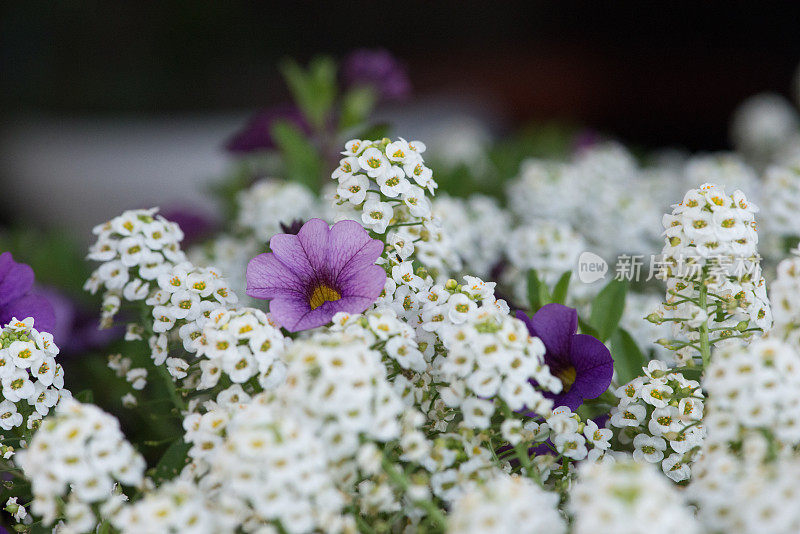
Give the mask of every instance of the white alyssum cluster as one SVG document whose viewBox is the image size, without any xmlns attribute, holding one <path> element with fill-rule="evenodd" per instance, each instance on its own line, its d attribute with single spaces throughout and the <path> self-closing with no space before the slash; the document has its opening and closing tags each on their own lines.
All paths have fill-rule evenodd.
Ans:
<svg viewBox="0 0 800 534">
<path fill-rule="evenodd" d="M 364 339 L 337 332 L 315 334 L 312 338 L 297 341 L 288 348 L 283 357 L 287 367 L 285 383 L 272 393 L 274 403 L 286 410 L 300 410 L 306 414 L 308 426 L 317 425 L 316 433 L 326 445 L 327 457 L 337 461 L 353 456 L 360 446 L 360 439 L 384 442 L 400 437 L 401 430 L 400 417 L 406 406 L 399 395 L 387 380 L 386 371 L 379 352 L 370 348 Z"/>
<path fill-rule="evenodd" d="M 729 191 L 734 190 L 740 190 L 752 201 L 758 202 L 761 198 L 761 189 L 756 171 L 736 153 L 718 153 L 692 156 L 687 162 L 685 169 L 685 183 L 697 188 L 697 184 L 716 184 L 721 188 Z"/>
<path fill-rule="evenodd" d="M 28 448 L 16 454 L 17 463 L 31 481 L 34 498 L 32 511 L 43 518 L 44 525 L 51 525 L 58 515 L 65 515 L 69 526 L 77 532 L 90 531 L 97 522 L 92 506 L 118 502 L 113 493 L 117 484 L 129 487 L 141 487 L 146 464 L 142 457 L 125 438 L 116 419 L 95 406 L 65 399 L 58 406 L 54 415 L 46 419 L 35 434 Z"/>
<path fill-rule="evenodd" d="M 433 203 L 433 214 L 441 220 L 443 232 L 449 236 L 453 248 L 460 256 L 464 270 L 482 278 L 489 278 L 493 268 L 502 260 L 503 254 L 509 235 L 511 224 L 510 214 L 501 208 L 496 200 L 482 195 L 472 195 L 467 200 L 446 196 L 437 197 Z"/>
<path fill-rule="evenodd" d="M 558 494 L 545 491 L 530 479 L 518 476 L 510 476 L 501 473 L 484 484 L 475 484 L 455 502 L 449 517 L 448 533 L 453 534 L 495 534 L 515 532 L 522 534 L 564 534 L 566 530 L 566 522 L 557 509 L 559 498 Z"/>
<path fill-rule="evenodd" d="M 732 341 L 716 350 L 703 380 L 703 386 L 708 396 L 708 414 L 703 423 L 709 427 L 709 438 L 717 443 L 735 442 L 740 440 L 742 431 L 761 429 L 766 432 L 782 447 L 800 445 L 800 355 L 794 346 L 779 339 L 763 338 L 748 344 Z"/>
<path fill-rule="evenodd" d="M 273 179 L 264 179 L 255 183 L 249 188 L 239 193 L 237 198 L 239 209 L 237 221 L 238 226 L 251 232 L 259 240 L 266 243 L 274 235 L 282 232 L 281 223 L 288 225 L 297 220 L 306 221 L 316 216 L 319 212 L 318 203 L 312 192 L 300 184 Z"/>
<path fill-rule="evenodd" d="M 214 444 L 193 448 L 189 455 L 196 461 L 195 451 L 202 451 L 202 462 L 208 470 L 197 482 L 208 501 L 214 503 L 215 516 L 222 532 L 241 530 L 245 532 L 263 532 L 276 522 L 282 530 L 293 534 L 320 531 L 333 532 L 354 531 L 351 518 L 342 517 L 342 510 L 346 504 L 344 496 L 336 487 L 328 465 L 327 441 L 317 433 L 318 428 L 295 411 L 290 411 L 270 400 L 262 393 L 250 402 L 229 410 L 215 410 L 210 417 L 196 420 L 198 430 L 187 428 L 186 440 L 194 444 L 203 434 Z"/>
<path fill-rule="evenodd" d="M 203 328 L 209 320 L 211 310 L 231 306 L 237 302 L 238 297 L 214 268 L 204 268 L 195 266 L 187 261 L 175 265 L 170 269 L 160 274 L 157 279 L 158 289 L 151 294 L 145 302 L 152 307 L 152 329 L 154 333 L 149 340 L 153 359 L 156 365 L 166 364 L 171 375 L 177 380 L 185 377 L 188 363 L 180 357 L 168 357 L 169 333 L 176 331 L 186 351 L 192 353 L 197 351 Z"/>
<path fill-rule="evenodd" d="M 645 376 L 639 377 L 618 388 L 615 393 L 619 400 L 618 406 L 612 409 L 609 424 L 618 430 L 619 442 L 633 446 L 633 459 L 659 465 L 664 473 L 677 483 L 690 477 L 690 467 L 705 436 L 705 429 L 702 424 L 704 401 L 699 382 L 686 379 L 680 372 L 672 372 L 662 361 L 652 360 L 644 370 Z"/>
<path fill-rule="evenodd" d="M 214 534 L 234 531 L 217 523 L 218 516 L 207 501 L 206 496 L 193 481 L 181 476 L 175 479 L 164 482 L 157 488 L 145 494 L 143 498 L 130 505 L 123 506 L 109 519 L 113 526 L 123 534 L 159 533 L 182 534 L 186 533 L 197 534 Z"/>
<path fill-rule="evenodd" d="M 778 264 L 776 277 L 771 283 L 769 296 L 771 301 L 774 320 L 772 335 L 795 339 L 800 335 L 800 249 L 795 249 L 790 257 L 783 260 Z"/>
<path fill-rule="evenodd" d="M 231 235 L 223 234 L 214 239 L 190 249 L 187 254 L 191 262 L 200 267 L 215 267 L 240 299 L 239 305 L 255 305 L 258 301 L 245 294 L 246 284 L 245 272 L 248 262 L 254 257 L 263 251 L 257 239 L 251 236 L 238 237 Z"/>
<path fill-rule="evenodd" d="M 647 254 L 652 250 L 653 244 L 657 242 L 659 229 L 656 206 L 648 194 L 647 185 L 634 158 L 623 146 L 616 144 L 601 144 L 578 154 L 568 169 L 570 188 L 560 192 L 561 195 L 576 195 L 574 220 L 571 224 L 606 254 L 636 253 Z M 564 220 L 564 213 L 556 219 Z"/>
<path fill-rule="evenodd" d="M 800 119 L 797 112 L 789 101 L 780 95 L 773 93 L 763 93 L 749 98 L 739 105 L 734 114 L 730 134 L 735 147 L 749 158 L 757 162 L 762 163 L 770 160 L 778 153 L 788 140 L 797 135 L 800 130 Z M 765 199 L 770 198 L 765 195 Z"/>
<path fill-rule="evenodd" d="M 61 366 L 55 359 L 59 351 L 50 333 L 40 332 L 34 328 L 34 319 L 30 317 L 23 320 L 14 318 L 0 330 L 0 383 L 3 387 L 0 391 L 0 430 L 9 431 L 19 427 L 23 430 L 36 428 L 53 407 L 59 402 L 60 398 L 69 396 L 69 391 L 64 389 L 64 374 Z"/>
<path fill-rule="evenodd" d="M 448 385 L 440 389 L 441 397 L 448 406 L 461 408 L 465 424 L 473 428 L 487 428 L 496 408 L 493 397 L 499 398 L 512 410 L 527 410 L 541 414 L 549 412 L 553 402 L 544 397 L 540 391 L 529 383 L 529 379 L 534 379 L 542 390 L 557 392 L 561 389 L 561 382 L 551 375 L 544 361 L 545 348 L 541 340 L 528 334 L 527 328 L 521 320 L 511 317 L 504 301 L 494 301 L 494 285 L 473 277 L 464 277 L 465 285 L 457 285 L 454 280 L 445 287 L 433 286 L 428 293 L 428 301 L 422 308 L 423 329 L 435 332 L 442 340 L 445 350 L 434 361 L 434 376 Z"/>
<path fill-rule="evenodd" d="M 701 530 L 678 490 L 648 464 L 635 461 L 629 457 L 623 456 L 612 459 L 608 458 L 600 462 L 583 462 L 578 469 L 578 478 L 571 491 L 568 508 L 574 519 L 573 534 L 638 534 L 645 530 L 652 534 L 670 534 L 676 532 L 687 534 L 699 534 Z"/>
<path fill-rule="evenodd" d="M 215 387 L 224 373 L 234 384 L 243 384 L 255 377 L 264 390 L 273 389 L 283 382 L 285 375 L 285 364 L 279 359 L 288 343 L 280 329 L 263 311 L 252 308 L 237 308 L 233 309 L 217 308 L 210 312 L 210 318 L 202 329 L 200 337 L 195 341 L 201 374 L 197 389 L 206 389 Z"/>
<path fill-rule="evenodd" d="M 576 203 L 576 197 L 566 192 L 575 190 L 572 181 L 574 177 L 568 170 L 570 164 L 551 160 L 533 159 L 526 159 L 520 166 L 519 175 L 508 185 L 506 194 L 509 206 L 514 215 L 524 222 L 529 223 L 543 219 L 550 220 L 567 220 L 571 222 L 578 222 L 574 218 Z"/>
<path fill-rule="evenodd" d="M 686 193 L 682 202 L 673 206 L 672 213 L 664 215 L 665 239 L 658 276 L 666 281 L 667 289 L 665 304 L 650 318 L 656 323 L 666 320 L 673 321 L 673 336 L 687 338 L 691 342 L 698 342 L 701 328 L 705 325 L 715 333 L 709 343 L 740 335 L 750 336 L 754 333 L 768 330 L 772 323 L 772 315 L 761 270 L 757 249 L 758 238 L 754 216 L 758 210 L 738 189 L 729 195 L 721 187 L 708 183 Z M 673 344 L 679 361 L 688 362 L 695 353 L 694 347 L 684 344 Z"/>
<path fill-rule="evenodd" d="M 428 151 L 436 167 L 440 166 L 448 170 L 455 170 L 461 167 L 468 168 L 473 174 L 485 172 L 490 164 L 487 156 L 492 135 L 483 121 L 467 114 L 454 116 L 446 119 L 437 121 L 434 129 L 428 137 Z"/>
<path fill-rule="evenodd" d="M 399 318 L 394 310 L 386 306 L 380 306 L 363 314 L 353 315 L 343 312 L 339 312 L 333 317 L 331 331 L 342 331 L 347 335 L 364 339 L 368 346 L 379 346 L 379 350 L 400 369 L 421 372 L 426 371 L 433 347 L 428 350 L 428 345 L 424 344 L 428 358 L 421 350 L 413 328 Z"/>
<path fill-rule="evenodd" d="M 533 433 L 535 442 L 543 442 L 549 439 L 559 454 L 570 460 L 579 461 L 586 459 L 590 461 L 599 461 L 610 448 L 610 440 L 613 435 L 612 429 L 600 428 L 593 420 L 582 421 L 578 414 L 572 412 L 567 406 L 558 406 L 546 418 L 544 423 L 538 423 L 534 421 L 527 421 L 524 426 L 525 432 Z M 554 461 L 554 468 L 560 467 Z M 547 480 L 547 474 L 541 478 Z"/>
<path fill-rule="evenodd" d="M 763 196 L 764 212 L 763 216 L 765 229 L 773 238 L 782 239 L 790 239 L 800 237 L 800 196 L 800 160 L 791 165 L 777 165 L 769 167 L 766 171 Z"/>
<path fill-rule="evenodd" d="M 509 235 L 505 250 L 510 266 L 504 273 L 503 282 L 514 289 L 514 298 L 519 302 L 527 302 L 527 275 L 529 270 L 535 269 L 539 278 L 551 289 L 566 271 L 576 271 L 579 255 L 589 248 L 584 238 L 567 225 L 555 221 L 539 220 L 515 228 Z M 578 293 L 590 289 L 584 284 L 578 284 L 576 289 Z"/>
<path fill-rule="evenodd" d="M 136 301 L 145 299 L 156 286 L 156 278 L 174 265 L 185 260 L 185 256 L 180 247 L 184 234 L 178 225 L 157 214 L 157 208 L 142 210 L 130 210 L 92 229 L 98 240 L 90 247 L 87 258 L 102 263 L 91 275 L 83 288 L 93 293 L 103 289 L 102 321 L 105 326 L 109 326 L 120 307 L 122 300 Z"/>
<path fill-rule="evenodd" d="M 460 268 L 460 259 L 438 221 L 433 218 L 431 201 L 426 193 L 433 195 L 438 186 L 421 155 L 427 147 L 419 141 L 392 140 L 385 138 L 373 141 L 355 139 L 347 142 L 338 168 L 331 175 L 338 184 L 334 201 L 340 210 L 337 219 L 350 218 L 360 221 L 365 228 L 377 234 L 385 234 L 385 240 L 395 261 L 404 261 L 413 255 L 438 278 Z"/>
<path fill-rule="evenodd" d="M 692 481 L 687 488 L 687 496 L 697 507 L 697 517 L 709 534 L 758 534 L 768 532 L 772 534 L 793 534 L 800 531 L 800 509 L 797 505 L 800 494 L 796 483 L 800 475 L 800 457 L 793 453 L 784 451 L 771 458 L 770 445 L 763 434 L 755 432 L 746 435 L 740 443 L 740 454 L 734 453 L 732 448 L 716 446 L 710 443 L 692 469 Z M 710 441 L 714 441 L 715 427 L 710 425 Z"/>
</svg>

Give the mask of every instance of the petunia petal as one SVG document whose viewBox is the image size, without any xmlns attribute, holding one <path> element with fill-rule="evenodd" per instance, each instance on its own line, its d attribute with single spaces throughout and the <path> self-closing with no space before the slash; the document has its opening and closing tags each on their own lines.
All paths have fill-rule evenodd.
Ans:
<svg viewBox="0 0 800 534">
<path fill-rule="evenodd" d="M 613 359 L 608 348 L 601 342 L 592 336 L 581 334 L 573 336 L 572 345 L 569 358 L 576 371 L 576 378 L 570 391 L 576 391 L 585 399 L 592 399 L 599 396 L 609 388 L 613 373 Z"/>
<path fill-rule="evenodd" d="M 310 326 L 305 326 L 314 322 L 315 318 L 318 320 L 316 310 L 312 310 L 309 303 L 305 298 L 298 295 L 282 295 L 270 301 L 269 311 L 272 318 L 279 324 L 290 332 L 294 332 L 311 328 L 325 324 L 324 322 Z M 316 309 L 321 310 L 322 306 Z"/>
<path fill-rule="evenodd" d="M 263 253 L 250 260 L 247 267 L 246 274 L 247 287 L 246 292 L 249 296 L 260 299 L 271 299 L 281 296 L 290 296 L 295 295 L 305 297 L 305 285 L 300 278 L 272 253 Z"/>
<path fill-rule="evenodd" d="M 364 266 L 374 264 L 382 252 L 384 246 L 382 242 L 376 239 L 372 239 L 363 227 L 357 222 L 350 220 L 344 220 L 334 224 L 330 232 L 328 262 L 334 276 L 350 276 L 352 272 L 360 269 Z"/>
<path fill-rule="evenodd" d="M 360 270 L 353 272 L 351 276 L 346 278 L 340 277 L 338 284 L 342 297 L 356 296 L 371 299 L 370 303 L 374 302 L 379 297 L 385 286 L 387 276 L 385 270 L 377 265 L 371 264 L 362 267 Z"/>
<path fill-rule="evenodd" d="M 546 359 L 551 361 L 548 365 L 552 362 L 559 366 L 566 365 L 573 336 L 577 330 L 577 313 L 575 309 L 556 303 L 552 303 L 541 307 L 531 319 L 522 312 L 517 311 L 517 317 L 525 322 L 530 334 L 541 339 L 547 350 Z"/>
<path fill-rule="evenodd" d="M 327 262 L 330 229 L 327 223 L 321 219 L 315 218 L 305 223 L 298 233 L 297 237 L 307 257 L 310 264 L 316 273 L 320 273 L 331 274 L 328 267 Z"/>
<path fill-rule="evenodd" d="M 14 317 L 21 320 L 30 317 L 34 317 L 34 328 L 42 332 L 47 332 L 52 333 L 55 326 L 55 313 L 53 307 L 45 297 L 38 295 L 29 294 L 13 301 L 9 303 L 0 310 L 0 324 L 5 325 Z"/>
<path fill-rule="evenodd" d="M 552 400 L 554 409 L 560 406 L 567 406 L 573 411 L 577 410 L 583 402 L 583 398 L 579 391 L 575 389 L 574 385 L 569 391 L 557 394 L 545 393 L 544 396 Z"/>
<path fill-rule="evenodd" d="M 276 234 L 270 240 L 270 248 L 272 252 L 290 271 L 294 273 L 299 280 L 306 284 L 310 283 L 317 278 L 317 273 L 312 265 L 306 252 L 297 235 L 289 234 Z"/>
<path fill-rule="evenodd" d="M 34 281 L 34 273 L 32 268 L 28 265 L 15 262 L 10 252 L 5 252 L 0 255 L 0 307 L 4 306 L 8 304 L 22 296 L 30 290 Z"/>
</svg>

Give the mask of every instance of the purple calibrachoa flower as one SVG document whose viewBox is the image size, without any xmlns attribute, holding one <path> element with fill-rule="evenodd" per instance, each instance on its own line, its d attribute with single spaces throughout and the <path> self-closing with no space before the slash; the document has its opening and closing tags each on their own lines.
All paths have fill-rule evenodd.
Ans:
<svg viewBox="0 0 800 534">
<path fill-rule="evenodd" d="M 404 67 L 392 54 L 385 50 L 358 49 L 350 53 L 344 61 L 342 68 L 342 76 L 347 87 L 358 86 L 372 86 L 380 99 L 388 101 L 393 100 L 401 100 L 407 98 L 411 91 L 411 85 L 408 76 Z"/>
<path fill-rule="evenodd" d="M 577 334 L 578 319 L 576 310 L 557 303 L 552 303 L 544 306 L 531 318 L 521 311 L 517 311 L 517 317 L 525 322 L 531 336 L 536 336 L 544 343 L 546 350 L 545 361 L 553 375 L 561 379 L 563 388 L 560 394 L 545 393 L 546 396 L 554 401 L 554 406 L 566 406 L 574 411 L 582 404 L 583 400 L 596 398 L 607 390 L 611 382 L 613 371 L 613 360 L 607 347 L 599 340 L 589 335 Z"/>
<path fill-rule="evenodd" d="M 298 127 L 307 136 L 311 130 L 301 111 L 294 104 L 280 104 L 271 108 L 260 111 L 254 115 L 242 129 L 235 133 L 233 137 L 226 143 L 225 147 L 230 153 L 244 154 L 273 149 L 277 146 L 272 136 L 272 126 L 279 121 L 286 121 Z"/>
<path fill-rule="evenodd" d="M 55 315 L 53 307 L 45 297 L 31 293 L 34 281 L 34 272 L 30 266 L 15 262 L 10 252 L 3 252 L 0 256 L 0 325 L 5 325 L 14 317 L 21 320 L 30 317 L 34 317 L 34 327 L 38 330 L 44 332 L 51 332 L 55 325 Z"/>
<path fill-rule="evenodd" d="M 337 312 L 360 313 L 367 309 L 379 296 L 385 285 L 386 274 L 383 268 L 374 264 L 384 249 L 383 242 L 371 238 L 361 225 L 351 220 L 340 221 L 331 227 L 322 219 L 312 219 L 303 225 L 297 234 L 275 234 L 270 241 L 271 252 L 261 254 L 250 261 L 246 270 L 247 294 L 251 297 L 270 300 L 269 310 L 274 320 L 291 332 L 309 329 L 327 324 Z"/>
</svg>

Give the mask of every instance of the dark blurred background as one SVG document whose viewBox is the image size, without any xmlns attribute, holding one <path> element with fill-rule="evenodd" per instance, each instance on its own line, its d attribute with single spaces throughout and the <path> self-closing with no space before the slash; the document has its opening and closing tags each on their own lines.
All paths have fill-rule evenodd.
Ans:
<svg viewBox="0 0 800 534">
<path fill-rule="evenodd" d="M 342 55 L 356 47 L 386 47 L 406 62 L 417 94 L 457 88 L 485 90 L 515 121 L 546 118 L 570 118 L 648 145 L 680 144 L 692 149 L 720 148 L 726 145 L 726 124 L 732 110 L 743 98 L 766 89 L 788 94 L 794 70 L 800 58 L 800 2 L 496 2 L 353 2 L 337 5 L 331 2 L 224 2 L 197 0 L 189 2 L 112 2 L 32 1 L 3 3 L 0 31 L 2 107 L 14 111 L 25 109 L 66 114 L 155 113 L 258 107 L 286 98 L 275 64 L 284 55 L 304 59 L 320 52 Z"/>
<path fill-rule="evenodd" d="M 718 150 L 728 146 L 727 130 L 732 111 L 743 99 L 761 91 L 774 91 L 791 97 L 792 81 L 800 56 L 800 3 L 680 2 L 475 2 L 319 2 L 220 2 L 196 0 L 189 2 L 3 2 L 0 11 L 0 108 L 8 121 L 22 116 L 96 118 L 118 121 L 146 117 L 168 118 L 190 114 L 243 113 L 287 99 L 276 63 L 286 55 L 304 61 L 321 52 L 339 57 L 358 47 L 384 47 L 406 62 L 416 96 L 458 94 L 476 95 L 511 127 L 533 120 L 562 119 L 596 128 L 643 147 L 674 146 L 696 150 Z M 229 133 L 229 122 L 220 127 L 220 144 Z"/>
</svg>

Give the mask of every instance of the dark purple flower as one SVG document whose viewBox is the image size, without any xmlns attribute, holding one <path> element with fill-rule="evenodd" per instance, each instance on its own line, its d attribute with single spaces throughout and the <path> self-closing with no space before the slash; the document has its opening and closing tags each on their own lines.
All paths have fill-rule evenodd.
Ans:
<svg viewBox="0 0 800 534">
<path fill-rule="evenodd" d="M 14 262 L 11 252 L 0 253 L 0 325 L 6 325 L 12 318 L 23 319 L 30 317 L 34 317 L 34 326 L 38 331 L 51 332 L 55 325 L 55 314 L 52 306 L 45 297 L 31 293 L 34 280 L 34 273 L 30 266 Z"/>
<path fill-rule="evenodd" d="M 300 229 L 303 227 L 304 223 L 301 219 L 293 219 L 288 225 L 281 222 L 279 224 L 282 231 L 287 234 L 291 234 L 295 235 L 299 233 Z"/>
<path fill-rule="evenodd" d="M 561 379 L 563 386 L 562 392 L 558 394 L 545 394 L 554 401 L 554 406 L 566 406 L 574 411 L 582 404 L 583 400 L 596 398 L 608 389 L 613 375 L 613 360 L 608 349 L 602 342 L 591 336 L 577 333 L 578 320 L 576 310 L 560 304 L 553 303 L 544 306 L 531 318 L 521 311 L 517 311 L 517 317 L 526 323 L 530 335 L 538 337 L 546 347 L 545 361 L 553 375 Z"/>
<path fill-rule="evenodd" d="M 401 100 L 408 97 L 411 91 L 411 85 L 404 66 L 386 50 L 379 50 L 359 49 L 351 53 L 345 58 L 342 69 L 342 76 L 346 86 L 370 86 L 374 88 L 381 100 Z"/>
<path fill-rule="evenodd" d="M 584 128 L 575 135 L 572 141 L 572 147 L 573 153 L 578 154 L 598 145 L 602 140 L 601 135 L 595 130 L 588 128 Z"/>
<path fill-rule="evenodd" d="M 271 131 L 274 124 L 279 121 L 284 121 L 294 124 L 307 135 L 311 133 L 311 129 L 300 110 L 294 104 L 281 104 L 271 108 L 260 111 L 253 116 L 242 130 L 238 131 L 226 144 L 226 148 L 229 152 L 242 154 L 272 149 L 276 147 Z"/>
<path fill-rule="evenodd" d="M 123 337 L 125 330 L 124 325 L 116 325 L 110 328 L 100 329 L 100 321 L 99 314 L 94 310 L 90 310 L 66 294 L 54 287 L 47 286 L 34 288 L 34 293 L 45 297 L 53 307 L 55 315 L 54 327 L 50 332 L 59 348 L 61 355 L 76 354 L 105 347 L 111 342 Z"/>
<path fill-rule="evenodd" d="M 328 323 L 337 312 L 361 313 L 377 299 L 384 287 L 387 273 L 375 263 L 385 247 L 382 242 L 371 238 L 361 225 L 351 220 L 340 221 L 331 227 L 322 219 L 312 219 L 303 225 L 298 234 L 277 234 L 270 239 L 270 253 L 261 254 L 250 261 L 246 270 L 247 294 L 251 297 L 270 300 L 269 310 L 273 318 L 286 329 L 292 332 L 314 328 Z"/>
<path fill-rule="evenodd" d="M 178 224 L 184 235 L 183 244 L 185 246 L 198 242 L 215 231 L 218 225 L 217 221 L 208 213 L 200 208 L 184 206 L 173 206 L 161 210 L 161 215 L 171 222 Z"/>
</svg>

